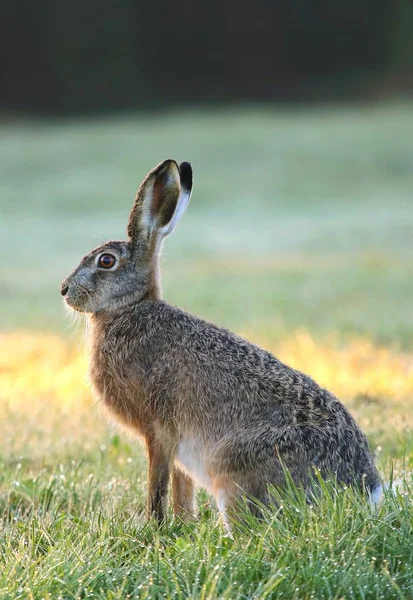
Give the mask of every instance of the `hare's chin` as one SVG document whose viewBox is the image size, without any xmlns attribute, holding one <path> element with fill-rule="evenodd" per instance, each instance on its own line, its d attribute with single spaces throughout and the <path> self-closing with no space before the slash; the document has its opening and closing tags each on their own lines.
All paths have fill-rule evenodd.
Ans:
<svg viewBox="0 0 413 600">
<path fill-rule="evenodd" d="M 87 312 L 84 305 L 80 306 L 79 305 L 75 305 L 71 303 L 66 299 L 65 300 L 65 305 L 66 309 L 70 312 L 74 311 L 78 313 L 83 313 Z"/>
</svg>

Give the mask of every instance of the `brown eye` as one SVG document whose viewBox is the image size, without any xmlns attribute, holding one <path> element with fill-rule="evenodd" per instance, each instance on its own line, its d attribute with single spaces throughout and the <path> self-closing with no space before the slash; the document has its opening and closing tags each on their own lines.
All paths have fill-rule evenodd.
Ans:
<svg viewBox="0 0 413 600">
<path fill-rule="evenodd" d="M 109 254 L 103 254 L 99 257 L 98 262 L 98 267 L 106 269 L 110 269 L 111 268 L 115 265 L 116 261 L 116 259 L 113 255 Z"/>
</svg>

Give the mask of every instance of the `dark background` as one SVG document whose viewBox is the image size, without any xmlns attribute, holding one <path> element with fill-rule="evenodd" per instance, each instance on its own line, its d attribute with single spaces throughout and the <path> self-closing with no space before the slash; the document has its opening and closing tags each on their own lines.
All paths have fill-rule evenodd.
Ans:
<svg viewBox="0 0 413 600">
<path fill-rule="evenodd" d="M 2 30 L 0 38 L 1 82 L 0 111 L 4 114 L 75 114 L 173 106 L 258 101 L 295 101 L 374 98 L 397 94 L 410 94 L 412 90 L 413 8 L 409 0 L 297 0 L 241 2 L 211 0 L 207 3 L 127 0 L 59 0 L 5 2 L 2 11 Z"/>
</svg>

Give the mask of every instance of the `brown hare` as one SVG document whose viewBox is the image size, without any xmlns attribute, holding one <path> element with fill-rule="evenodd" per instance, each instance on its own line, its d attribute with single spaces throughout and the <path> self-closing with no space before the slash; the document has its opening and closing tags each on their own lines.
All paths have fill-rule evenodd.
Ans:
<svg viewBox="0 0 413 600">
<path fill-rule="evenodd" d="M 188 204 L 192 187 L 192 169 L 189 163 L 178 164 L 173 160 L 165 160 L 149 173 L 140 187 L 129 218 L 128 241 L 110 241 L 92 251 L 62 283 L 61 292 L 68 306 L 89 315 L 92 335 L 91 379 L 97 395 L 118 421 L 134 431 L 145 443 L 149 460 L 147 513 L 160 520 L 164 519 L 171 476 L 173 507 L 176 514 L 190 517 L 195 514 L 194 485 L 202 486 L 214 495 L 225 524 L 229 528 L 228 517 L 241 495 L 267 504 L 269 485 L 282 486 L 287 472 L 298 486 L 308 487 L 315 466 L 322 477 L 334 477 L 338 482 L 357 486 L 366 491 L 374 503 L 381 495 L 382 487 L 364 435 L 346 409 L 331 393 L 317 385 L 310 377 L 285 365 L 271 354 L 226 330 L 204 321 L 164 302 L 161 294 L 159 258 L 163 239 L 173 231 Z"/>
</svg>

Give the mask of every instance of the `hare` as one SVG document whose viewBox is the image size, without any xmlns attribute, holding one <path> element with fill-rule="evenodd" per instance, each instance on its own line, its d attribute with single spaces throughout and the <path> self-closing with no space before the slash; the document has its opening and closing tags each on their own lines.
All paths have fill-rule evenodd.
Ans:
<svg viewBox="0 0 413 600">
<path fill-rule="evenodd" d="M 116 420 L 134 431 L 145 443 L 149 461 L 147 513 L 162 521 L 165 516 L 169 483 L 171 478 L 174 513 L 184 518 L 195 516 L 194 484 L 204 487 L 214 496 L 226 527 L 230 529 L 229 518 L 241 496 L 266 504 L 269 500 L 269 485 L 283 486 L 287 472 L 298 486 L 308 488 L 314 467 L 324 479 L 333 476 L 338 483 L 352 484 L 366 491 L 374 502 L 380 497 L 382 488 L 365 437 L 345 407 L 328 391 L 322 388 L 306 375 L 285 365 L 271 354 L 230 332 L 173 307 L 162 300 L 159 260 L 163 239 L 173 231 L 189 202 L 192 186 L 192 167 L 186 162 L 179 164 L 169 158 L 150 171 L 138 190 L 127 227 L 128 241 L 110 241 L 90 252 L 60 286 L 68 307 L 89 315 L 92 335 L 91 379 L 95 392 Z"/>
</svg>

